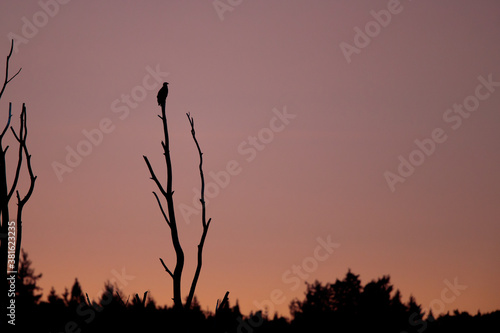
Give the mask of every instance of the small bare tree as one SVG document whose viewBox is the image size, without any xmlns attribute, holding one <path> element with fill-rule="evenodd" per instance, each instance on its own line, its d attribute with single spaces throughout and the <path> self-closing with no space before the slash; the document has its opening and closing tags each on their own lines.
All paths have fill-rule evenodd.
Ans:
<svg viewBox="0 0 500 333">
<path fill-rule="evenodd" d="M 159 197 L 156 192 L 153 192 L 162 214 L 171 232 L 171 237 L 176 256 L 176 262 L 173 273 L 167 266 L 161 257 L 159 259 L 165 270 L 173 280 L 173 295 L 174 307 L 179 309 L 183 308 L 188 309 L 191 307 L 197 283 L 202 267 L 202 259 L 203 249 L 207 233 L 210 225 L 211 219 L 206 220 L 206 214 L 204 194 L 205 184 L 203 170 L 203 154 L 195 134 L 194 120 L 189 113 L 186 114 L 191 127 L 191 133 L 199 154 L 199 169 L 201 181 L 201 187 L 200 200 L 202 208 L 202 225 L 203 229 L 200 241 L 198 245 L 197 262 L 196 270 L 191 285 L 185 304 L 182 303 L 181 290 L 181 281 L 184 264 L 184 253 L 180 242 L 174 208 L 172 184 L 172 167 L 169 146 L 169 138 L 165 108 L 166 93 L 162 102 L 158 101 L 161 107 L 161 116 L 159 115 L 163 125 L 164 139 L 161 144 L 163 148 L 165 158 L 167 178 L 166 189 L 159 181 L 147 157 L 143 156 L 151 175 L 151 179 L 154 181 L 165 201 L 167 206 L 167 213 L 165 210 Z"/>
<path fill-rule="evenodd" d="M 18 270 L 22 236 L 22 216 L 23 208 L 33 193 L 36 177 L 33 172 L 31 164 L 31 155 L 29 154 L 26 142 L 27 134 L 27 118 L 26 107 L 23 103 L 20 119 L 20 123 L 19 136 L 10 124 L 12 116 L 12 103 L 9 103 L 9 110 L 7 122 L 3 130 L 0 134 L 0 237 L 1 241 L 0 246 L 0 279 L 3 287 L 7 286 L 5 283 L 8 271 L 17 272 Z M 3 140 L 5 135 L 9 128 L 12 132 L 19 145 L 18 154 L 18 159 L 13 181 L 9 189 L 7 177 L 6 154 L 9 146 L 3 147 Z M 24 157 L 26 160 L 26 166 L 30 179 L 30 184 L 26 194 L 22 198 L 17 188 L 18 183 L 23 162 Z M 12 39 L 10 51 L 6 61 L 5 77 L 0 94 L 1 98 L 8 84 L 21 72 L 20 68 L 13 76 L 9 77 L 9 64 L 15 43 Z M 17 202 L 17 214 L 15 223 L 11 223 L 9 212 L 9 202 L 15 191 Z M 6 309 L 8 298 L 8 291 L 1 288 L 0 303 L 0 307 L 3 311 Z M 6 322 L 5 315 L 2 314 L 2 323 Z M 14 255 L 12 257 L 12 247 L 15 242 Z"/>
</svg>

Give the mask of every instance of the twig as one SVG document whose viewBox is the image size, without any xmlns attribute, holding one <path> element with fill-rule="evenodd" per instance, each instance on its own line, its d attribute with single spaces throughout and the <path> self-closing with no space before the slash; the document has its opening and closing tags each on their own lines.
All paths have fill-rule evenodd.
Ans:
<svg viewBox="0 0 500 333">
<path fill-rule="evenodd" d="M 86 293 L 86 298 L 89 306 L 92 306 L 92 304 L 89 298 L 88 293 Z"/>
<path fill-rule="evenodd" d="M 155 182 L 161 193 L 165 196 L 167 196 L 167 192 L 163 189 L 163 187 L 156 176 L 150 163 L 147 157 L 143 155 L 143 157 L 146 163 L 151 175 L 151 179 Z"/>
<path fill-rule="evenodd" d="M 165 213 L 158 196 L 157 195 L 153 190 L 153 193 L 155 197 L 160 208 L 162 214 L 166 222 L 169 226 L 169 227 L 171 226 L 169 221 Z"/>
<path fill-rule="evenodd" d="M 160 261 L 167 273 L 169 273 L 169 274 L 173 279 L 174 277 L 173 273 L 168 269 L 168 268 L 165 264 L 163 260 L 161 259 L 163 258 L 159 258 Z"/>
</svg>

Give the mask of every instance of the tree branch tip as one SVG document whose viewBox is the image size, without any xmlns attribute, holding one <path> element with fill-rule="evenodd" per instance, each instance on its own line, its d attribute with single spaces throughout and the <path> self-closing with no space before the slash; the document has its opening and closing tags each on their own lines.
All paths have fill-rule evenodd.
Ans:
<svg viewBox="0 0 500 333">
<path fill-rule="evenodd" d="M 159 258 L 160 261 L 164 268 L 169 274 L 172 278 L 174 277 L 173 273 L 169 270 L 162 259 L 163 258 Z"/>
<path fill-rule="evenodd" d="M 88 303 L 88 306 L 92 306 L 92 303 L 91 303 L 87 292 L 86 294 L 85 292 Z"/>
</svg>

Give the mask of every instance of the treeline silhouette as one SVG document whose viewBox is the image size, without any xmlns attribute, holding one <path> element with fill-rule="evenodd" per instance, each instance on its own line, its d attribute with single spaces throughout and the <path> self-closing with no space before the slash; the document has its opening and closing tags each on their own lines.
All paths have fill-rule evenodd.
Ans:
<svg viewBox="0 0 500 333">
<path fill-rule="evenodd" d="M 435 318 L 433 314 L 424 314 L 421 307 L 412 296 L 407 303 L 402 301 L 400 292 L 391 285 L 389 276 L 384 276 L 370 282 L 363 286 L 358 275 L 348 271 L 344 278 L 333 283 L 306 283 L 306 290 L 304 300 L 295 299 L 290 304 L 291 320 L 275 314 L 271 316 L 260 311 L 246 315 L 242 314 L 237 303 L 217 309 L 217 312 L 203 311 L 195 297 L 189 311 L 157 305 L 149 294 L 127 296 L 114 284 L 106 282 L 101 296 L 96 300 L 91 299 L 83 290 L 77 278 L 70 290 L 67 289 L 60 295 L 52 288 L 44 301 L 38 281 L 43 275 L 36 273 L 26 253 L 22 252 L 16 289 L 16 331 L 28 332 L 76 333 L 85 332 L 246 332 L 391 332 L 403 333 L 466 332 L 490 332 L 492 327 L 500 327 L 500 311 L 486 314 L 478 313 L 472 316 L 466 312 L 455 311 L 451 314 L 443 314 Z"/>
</svg>

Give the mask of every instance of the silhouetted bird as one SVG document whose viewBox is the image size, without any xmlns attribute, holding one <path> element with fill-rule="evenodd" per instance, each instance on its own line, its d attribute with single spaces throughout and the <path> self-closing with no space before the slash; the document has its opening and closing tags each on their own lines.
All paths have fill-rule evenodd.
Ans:
<svg viewBox="0 0 500 333">
<path fill-rule="evenodd" d="M 159 91 L 157 95 L 157 97 L 158 105 L 163 106 L 165 106 L 167 95 L 168 97 L 168 82 L 164 82 L 162 87 Z"/>
</svg>

